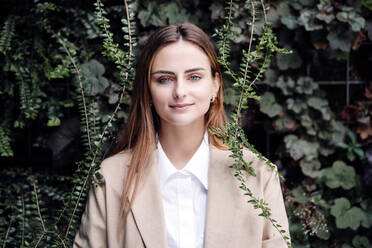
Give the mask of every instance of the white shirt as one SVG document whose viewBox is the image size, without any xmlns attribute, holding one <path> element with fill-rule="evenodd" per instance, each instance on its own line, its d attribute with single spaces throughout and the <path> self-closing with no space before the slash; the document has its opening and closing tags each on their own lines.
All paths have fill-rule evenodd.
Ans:
<svg viewBox="0 0 372 248">
<path fill-rule="evenodd" d="M 204 247 L 204 232 L 206 211 L 208 183 L 209 152 L 209 145 L 207 131 L 203 140 L 198 149 L 182 170 L 177 170 L 169 160 L 163 150 L 159 141 L 157 145 L 157 150 L 160 186 L 160 190 L 162 197 L 168 243 L 168 248 L 200 248 Z"/>
</svg>

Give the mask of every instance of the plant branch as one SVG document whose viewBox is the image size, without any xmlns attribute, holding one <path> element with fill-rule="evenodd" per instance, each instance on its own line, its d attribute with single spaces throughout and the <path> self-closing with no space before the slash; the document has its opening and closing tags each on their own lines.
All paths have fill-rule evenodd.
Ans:
<svg viewBox="0 0 372 248">
<path fill-rule="evenodd" d="M 12 222 L 12 220 L 10 220 L 9 225 L 4 238 L 3 243 L 3 248 L 7 247 L 6 246 L 6 242 L 11 228 Z"/>
<path fill-rule="evenodd" d="M 265 5 L 263 1 L 264 0 L 261 0 L 261 2 L 264 18 L 264 23 L 267 23 L 268 22 L 267 17 L 267 15 Z"/>
<path fill-rule="evenodd" d="M 40 220 L 41 223 L 43 228 L 43 231 L 46 232 L 46 230 L 43 219 L 41 213 L 39 204 L 37 191 L 36 186 L 36 185 L 34 182 L 33 185 L 35 196 L 36 204 L 38 212 L 38 213 Z"/>
<path fill-rule="evenodd" d="M 23 191 L 21 196 L 22 196 L 21 200 L 22 198 L 22 234 L 21 247 L 24 247 L 24 240 L 25 224 L 25 209 L 24 198 Z"/>
<path fill-rule="evenodd" d="M 59 41 L 63 47 L 73 65 L 74 68 L 77 74 L 78 79 L 82 97 L 85 115 L 86 131 L 87 129 L 88 142 L 90 151 L 92 154 L 92 148 L 90 134 L 88 118 L 87 113 L 87 108 L 84 94 L 84 90 L 79 70 L 76 64 L 74 59 L 71 55 L 66 45 L 61 38 L 56 35 L 57 36 Z"/>
<path fill-rule="evenodd" d="M 242 91 L 239 98 L 239 102 L 237 108 L 237 116 L 236 121 L 238 125 L 239 122 L 239 115 L 241 111 L 241 109 L 243 97 L 246 92 L 243 90 L 246 83 L 247 79 L 248 68 L 250 60 L 248 58 L 245 65 L 244 75 L 242 85 Z M 249 55 L 251 52 L 253 40 L 254 36 L 253 38 L 255 27 L 255 20 L 256 12 L 253 0 L 250 0 L 250 2 L 252 10 L 252 24 L 251 28 L 249 45 L 247 54 L 248 53 Z M 235 134 L 235 138 L 237 134 L 237 132 L 236 131 Z"/>
<path fill-rule="evenodd" d="M 46 233 L 42 233 L 42 234 L 39 239 L 37 243 L 35 244 L 34 248 L 36 248 L 38 246 L 45 234 Z"/>
</svg>

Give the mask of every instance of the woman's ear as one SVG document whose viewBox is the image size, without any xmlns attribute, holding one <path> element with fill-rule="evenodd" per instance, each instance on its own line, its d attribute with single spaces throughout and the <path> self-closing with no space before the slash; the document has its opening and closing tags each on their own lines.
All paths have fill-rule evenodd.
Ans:
<svg viewBox="0 0 372 248">
<path fill-rule="evenodd" d="M 220 86 L 221 82 L 222 84 L 220 74 L 217 72 L 216 72 L 213 78 L 213 90 L 214 96 L 216 96 L 217 97 Z"/>
</svg>

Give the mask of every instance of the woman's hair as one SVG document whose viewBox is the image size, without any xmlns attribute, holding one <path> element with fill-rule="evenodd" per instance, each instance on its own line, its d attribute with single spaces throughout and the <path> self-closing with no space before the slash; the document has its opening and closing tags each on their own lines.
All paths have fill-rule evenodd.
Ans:
<svg viewBox="0 0 372 248">
<path fill-rule="evenodd" d="M 192 43 L 201 48 L 208 57 L 210 61 L 212 76 L 219 78 L 219 89 L 215 100 L 211 105 L 205 116 L 205 128 L 214 127 L 222 127 L 226 120 L 223 104 L 223 89 L 221 71 L 217 62 L 214 47 L 206 34 L 199 28 L 195 25 L 190 23 L 182 23 L 177 25 L 172 25 L 161 28 L 154 32 L 148 39 L 143 49 L 137 65 L 133 91 L 132 94 L 132 105 L 128 122 L 125 127 L 124 132 L 117 145 L 115 152 L 120 152 L 124 150 L 129 150 L 132 155 L 123 190 L 121 204 L 122 214 L 126 217 L 134 200 L 140 178 L 143 174 L 150 155 L 154 150 L 156 146 L 156 134 L 159 130 L 160 121 L 159 117 L 151 103 L 150 84 L 150 76 L 154 58 L 159 50 L 164 47 L 181 39 Z M 210 140 L 211 144 L 221 149 L 226 149 L 221 140 L 210 134 Z M 134 184 L 133 192 L 130 199 L 130 205 L 127 200 L 130 196 L 130 190 Z"/>
</svg>

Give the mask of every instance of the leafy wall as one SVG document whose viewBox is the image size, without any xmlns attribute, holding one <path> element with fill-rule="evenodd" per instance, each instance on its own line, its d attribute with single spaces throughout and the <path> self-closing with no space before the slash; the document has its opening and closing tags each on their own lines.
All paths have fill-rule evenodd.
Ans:
<svg viewBox="0 0 372 248">
<path fill-rule="evenodd" d="M 55 246 L 64 246 L 64 237 L 59 235 L 61 230 L 69 232 L 69 240 L 78 225 L 87 185 L 100 181 L 93 174 L 100 161 L 111 152 L 128 115 L 134 58 L 146 38 L 154 28 L 168 24 L 191 20 L 212 36 L 216 28 L 222 28 L 228 14 L 223 1 L 128 1 L 127 6 L 121 1 L 104 1 L 105 6 L 98 0 L 94 6 L 90 1 L 68 1 L 58 2 L 35 0 L 6 3 L 1 10 L 0 63 L 2 70 L 0 92 L 2 116 L 0 120 L 1 186 L 0 232 L 4 246 L 33 246 L 51 243 L 40 234 L 56 241 Z M 290 1 L 269 1 L 268 6 L 268 17 L 282 47 L 292 50 L 291 54 L 276 54 L 264 78 L 254 88 L 262 96 L 260 103 L 249 100 L 249 108 L 242 112 L 242 126 L 250 142 L 279 166 L 285 178 L 285 196 L 291 224 L 291 236 L 295 247 L 371 247 L 372 201 L 368 193 L 371 188 L 372 159 L 371 82 L 372 38 L 371 1 L 294 0 Z M 252 10 L 243 0 L 232 3 L 232 32 L 234 36 L 229 62 L 234 70 L 239 70 L 241 53 L 249 45 Z M 224 79 L 226 108 L 232 114 L 240 94 L 233 88 L 234 78 L 226 74 Z M 69 206 L 77 199 L 82 199 L 78 206 Z M 256 22 L 257 27 L 263 26 L 263 18 Z M 255 35 L 259 36 L 263 29 L 258 28 Z M 336 81 L 341 84 L 332 85 Z"/>
</svg>

